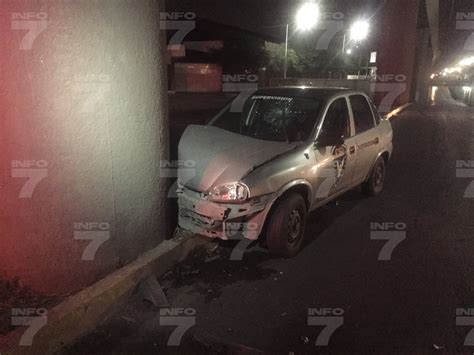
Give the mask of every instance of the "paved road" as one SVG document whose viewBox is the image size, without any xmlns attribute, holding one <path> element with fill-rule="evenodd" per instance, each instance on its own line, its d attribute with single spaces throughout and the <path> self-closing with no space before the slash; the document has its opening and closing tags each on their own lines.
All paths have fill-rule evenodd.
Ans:
<svg viewBox="0 0 474 355">
<path fill-rule="evenodd" d="M 161 326 L 158 310 L 135 299 L 131 301 L 123 311 L 67 352 L 67 354 L 131 353 L 187 353 L 196 348 L 195 338 L 207 341 L 217 349 L 215 342 L 239 344 L 273 353 L 426 353 L 474 353 L 474 348 L 462 345 L 471 327 L 456 325 L 456 308 L 474 308 L 474 199 L 465 198 L 464 193 L 471 180 L 467 178 L 457 178 L 456 162 L 474 160 L 474 110 L 452 104 L 428 107 L 415 107 L 394 118 L 395 149 L 382 196 L 367 199 L 357 191 L 350 192 L 336 202 L 311 214 L 306 234 L 307 242 L 301 253 L 291 260 L 271 259 L 263 252 L 256 250 L 246 253 L 242 261 L 229 261 L 228 256 L 233 249 L 227 243 L 219 251 L 226 257 L 206 263 L 196 261 L 191 267 L 197 274 L 193 275 L 182 269 L 178 281 L 173 276 L 163 282 L 172 306 L 195 309 L 196 316 L 178 322 L 190 321 L 196 325 L 185 333 L 180 348 L 165 347 L 174 326 Z M 373 222 L 400 222 L 406 225 L 406 238 L 394 250 L 389 261 L 378 260 L 385 240 L 371 240 L 371 226 Z M 343 310 L 342 318 L 320 320 L 324 324 L 342 322 L 329 339 L 328 346 L 316 346 L 315 342 L 324 326 L 308 325 L 308 309 L 339 308 Z M 388 234 L 389 239 L 400 234 Z M 212 353 L 208 347 L 204 352 Z"/>
</svg>

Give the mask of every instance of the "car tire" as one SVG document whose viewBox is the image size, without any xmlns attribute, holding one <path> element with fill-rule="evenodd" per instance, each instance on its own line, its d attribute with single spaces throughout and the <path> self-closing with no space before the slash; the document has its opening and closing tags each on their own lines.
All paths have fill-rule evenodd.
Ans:
<svg viewBox="0 0 474 355">
<path fill-rule="evenodd" d="M 266 245 L 271 255 L 289 258 L 295 256 L 299 251 L 303 241 L 307 215 L 307 207 L 303 197 L 299 194 L 294 193 L 283 197 L 282 199 L 278 201 L 268 221 L 266 232 Z"/>
<path fill-rule="evenodd" d="M 376 162 L 369 178 L 362 186 L 362 191 L 365 195 L 370 196 L 376 196 L 382 191 L 384 183 L 385 177 L 386 168 L 385 163 L 383 157 L 379 157 Z"/>
</svg>

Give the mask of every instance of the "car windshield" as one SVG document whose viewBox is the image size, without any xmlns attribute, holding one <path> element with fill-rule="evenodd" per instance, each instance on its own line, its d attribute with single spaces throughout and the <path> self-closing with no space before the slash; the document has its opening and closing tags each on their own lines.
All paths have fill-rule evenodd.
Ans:
<svg viewBox="0 0 474 355">
<path fill-rule="evenodd" d="M 210 124 L 217 127 L 236 133 L 262 140 L 286 142 L 297 142 L 306 140 L 312 131 L 320 112 L 323 103 L 317 99 L 281 96 L 254 95 L 245 101 L 243 107 L 239 107 L 238 98 L 231 103 L 212 120 Z"/>
</svg>

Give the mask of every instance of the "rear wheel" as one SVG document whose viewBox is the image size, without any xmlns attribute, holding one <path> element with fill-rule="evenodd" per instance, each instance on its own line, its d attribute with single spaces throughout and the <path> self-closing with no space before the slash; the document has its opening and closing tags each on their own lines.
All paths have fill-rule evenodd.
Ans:
<svg viewBox="0 0 474 355">
<path fill-rule="evenodd" d="M 305 202 L 301 195 L 294 193 L 283 197 L 277 204 L 268 222 L 266 236 L 266 244 L 271 254 L 275 256 L 292 257 L 297 254 L 301 247 L 303 240 L 307 214 L 307 210 Z"/>
<path fill-rule="evenodd" d="M 385 177 L 385 162 L 383 158 L 379 157 L 375 164 L 370 177 L 369 180 L 362 185 L 362 192 L 369 196 L 376 196 L 382 191 L 384 183 Z"/>
</svg>

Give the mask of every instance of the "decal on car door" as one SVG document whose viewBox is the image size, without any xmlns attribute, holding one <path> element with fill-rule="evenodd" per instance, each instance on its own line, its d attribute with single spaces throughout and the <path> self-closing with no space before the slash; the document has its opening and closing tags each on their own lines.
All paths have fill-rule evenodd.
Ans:
<svg viewBox="0 0 474 355">
<path fill-rule="evenodd" d="M 345 170 L 347 163 L 347 148 L 344 144 L 343 146 L 335 147 L 333 151 L 333 155 L 337 156 L 336 157 L 334 161 L 335 175 L 334 187 L 337 187 L 338 184 L 344 175 Z"/>
</svg>

